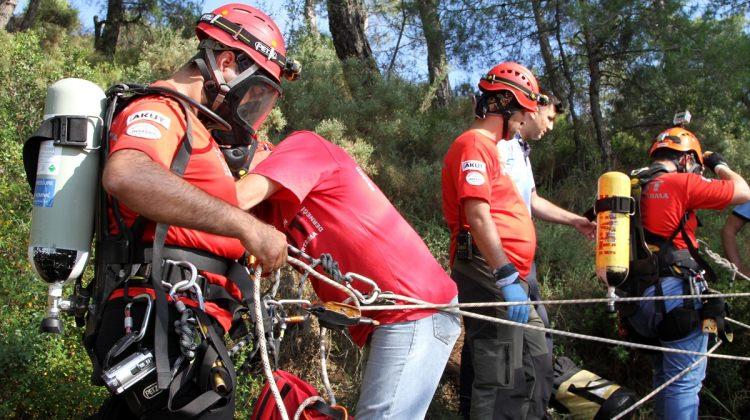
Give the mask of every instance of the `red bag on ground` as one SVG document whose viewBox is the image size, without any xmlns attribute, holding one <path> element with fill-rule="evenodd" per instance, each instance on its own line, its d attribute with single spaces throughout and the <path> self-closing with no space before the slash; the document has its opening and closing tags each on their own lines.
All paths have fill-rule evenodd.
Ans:
<svg viewBox="0 0 750 420">
<path fill-rule="evenodd" d="M 313 386 L 291 373 L 281 370 L 276 370 L 273 375 L 290 419 L 291 420 L 299 407 L 307 398 L 320 395 Z M 337 405 L 331 406 L 321 400 L 307 407 L 299 419 L 312 420 L 355 420 L 348 413 L 345 408 Z M 251 418 L 253 420 L 282 420 L 268 382 L 266 382 L 255 405 Z"/>
</svg>

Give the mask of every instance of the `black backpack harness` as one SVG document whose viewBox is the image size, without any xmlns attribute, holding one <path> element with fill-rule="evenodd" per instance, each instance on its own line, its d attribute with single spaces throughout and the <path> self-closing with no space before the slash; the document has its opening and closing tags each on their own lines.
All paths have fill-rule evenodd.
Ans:
<svg viewBox="0 0 750 420">
<path fill-rule="evenodd" d="M 171 413 L 186 417 L 195 417 L 210 409 L 226 405 L 231 397 L 236 383 L 235 370 L 223 340 L 221 331 L 217 331 L 208 315 L 200 308 L 187 309 L 181 301 L 175 306 L 184 316 L 187 310 L 193 318 L 195 329 L 202 337 L 202 343 L 187 367 L 180 369 L 181 359 L 171 368 L 168 353 L 169 315 L 167 283 L 173 285 L 185 279 L 187 270 L 174 261 L 188 261 L 199 271 L 223 275 L 237 286 L 243 295 L 240 301 L 230 295 L 224 287 L 210 283 L 202 276 L 197 277 L 203 300 L 219 303 L 233 314 L 233 324 L 230 335 L 234 338 L 249 334 L 241 315 L 252 305 L 252 283 L 244 264 L 216 256 L 204 251 L 164 245 L 169 225 L 158 222 L 155 227 L 153 245 L 144 246 L 142 239 L 148 220 L 140 215 L 130 227 L 125 224 L 116 198 L 108 196 L 100 187 L 96 215 L 95 278 L 86 288 L 77 287 L 82 295 L 90 297 L 84 342 L 94 365 L 93 382 L 102 385 L 101 373 L 108 368 L 109 360 L 99 360 L 93 348 L 100 330 L 104 309 L 112 292 L 120 288 L 124 289 L 123 299 L 130 302 L 128 288 L 138 283 L 154 291 L 154 352 L 157 393 L 168 389 L 167 407 Z M 170 165 L 170 172 L 183 177 L 193 149 L 192 124 L 189 114 L 192 106 L 210 114 L 209 110 L 182 94 L 162 87 L 125 85 L 115 85 L 107 91 L 107 104 L 103 130 L 100 170 L 100 175 L 109 152 L 109 132 L 113 118 L 135 99 L 150 95 L 166 96 L 176 100 L 184 112 L 186 120 L 186 132 Z M 202 392 L 180 407 L 175 407 L 176 398 L 183 387 L 191 381 L 196 382 Z M 122 354 L 130 343 L 127 335 L 115 344 L 109 355 Z M 119 232 L 111 235 L 108 209 L 111 209 Z M 82 312 L 76 320 L 80 323 L 84 320 Z M 217 380 L 222 383 L 220 387 L 215 386 Z"/>
<path fill-rule="evenodd" d="M 655 296 L 663 296 L 661 278 L 671 276 L 683 279 L 683 294 L 697 296 L 683 300 L 683 305 L 667 313 L 664 300 L 656 301 L 657 312 L 662 320 L 657 326 L 658 338 L 667 341 L 677 340 L 686 336 L 700 326 L 703 320 L 708 318 L 715 319 L 720 333 L 724 334 L 724 325 L 723 318 L 726 313 L 727 305 L 723 299 L 702 299 L 702 308 L 698 311 L 694 299 L 700 299 L 701 291 L 696 287 L 696 282 L 706 284 L 705 279 L 714 284 L 717 280 L 715 272 L 700 254 L 687 233 L 686 224 L 693 212 L 689 211 L 684 214 L 675 230 L 666 239 L 645 229 L 642 222 L 641 195 L 647 185 L 668 171 L 662 164 L 655 164 L 651 166 L 631 172 L 631 194 L 633 206 L 630 226 L 631 232 L 630 268 L 627 280 L 618 286 L 618 296 L 642 296 L 647 288 L 655 286 Z M 618 303 L 618 310 L 626 318 L 636 311 L 638 303 Z M 686 244 L 688 249 L 678 249 L 673 243 L 678 234 Z M 705 293 L 715 293 L 706 287 Z"/>
</svg>

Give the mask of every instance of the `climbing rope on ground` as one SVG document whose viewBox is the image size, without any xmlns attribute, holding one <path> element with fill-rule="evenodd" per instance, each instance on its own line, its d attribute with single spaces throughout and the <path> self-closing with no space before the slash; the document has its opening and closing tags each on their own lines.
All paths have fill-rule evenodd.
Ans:
<svg viewBox="0 0 750 420">
<path fill-rule="evenodd" d="M 636 402 L 627 409 L 621 412 L 611 420 L 618 420 L 623 418 L 647 402 L 674 382 L 678 380 L 694 369 L 700 364 L 708 358 L 704 356 L 694 362 L 689 366 L 642 398 Z M 717 340 L 716 344 L 707 351 L 707 354 L 711 354 L 722 344 L 722 340 Z"/>
</svg>

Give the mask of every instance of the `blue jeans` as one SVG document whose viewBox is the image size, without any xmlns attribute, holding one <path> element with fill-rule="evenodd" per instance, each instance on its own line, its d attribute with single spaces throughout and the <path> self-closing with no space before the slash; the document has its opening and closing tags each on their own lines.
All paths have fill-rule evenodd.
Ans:
<svg viewBox="0 0 750 420">
<path fill-rule="evenodd" d="M 699 399 L 698 395 L 701 388 L 701 383 L 705 376 L 707 364 L 705 360 L 687 374 L 667 387 L 655 397 L 655 414 L 658 419 L 698 419 Z M 670 353 L 661 353 L 653 356 L 653 386 L 657 387 L 676 375 L 696 361 L 698 356 Z M 661 316 L 654 301 L 639 302 L 639 308 L 628 320 L 633 328 L 640 334 L 647 337 L 656 337 L 656 327 L 661 320 Z M 661 345 L 666 347 L 699 352 L 707 352 L 708 335 L 702 333 L 701 327 L 699 326 L 686 337 L 673 341 L 660 341 Z M 661 281 L 664 296 L 683 294 L 683 280 L 675 277 L 663 277 Z M 666 300 L 665 305 L 667 312 L 683 304 L 683 300 Z M 651 286 L 644 292 L 644 296 L 654 296 L 656 287 Z M 700 308 L 700 303 L 696 301 L 696 308 Z"/>
<path fill-rule="evenodd" d="M 438 312 L 430 316 L 418 320 L 378 326 L 371 336 L 368 360 L 366 365 L 356 412 L 356 419 L 421 419 L 425 416 L 455 342 L 460 334 L 461 327 L 458 315 L 442 312 Z M 455 297 L 452 303 L 458 302 Z"/>
</svg>

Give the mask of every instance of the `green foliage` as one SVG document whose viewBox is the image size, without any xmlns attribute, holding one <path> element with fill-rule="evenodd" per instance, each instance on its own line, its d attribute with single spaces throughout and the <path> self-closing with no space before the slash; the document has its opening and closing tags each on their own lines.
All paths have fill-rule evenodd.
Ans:
<svg viewBox="0 0 750 420">
<path fill-rule="evenodd" d="M 90 414 L 106 395 L 103 389 L 89 385 L 90 365 L 71 321 L 62 338 L 39 335 L 37 328 L 45 303 L 45 286 L 35 278 L 26 260 L 26 239 L 29 233 L 30 195 L 21 164 L 21 144 L 41 120 L 46 86 L 66 76 L 90 79 L 104 88 L 119 81 L 146 83 L 170 75 L 195 52 L 196 41 L 182 37 L 181 28 L 168 29 L 158 25 L 129 28 L 113 61 L 106 60 L 91 51 L 92 38 L 59 30 L 53 39 L 46 24 L 65 21 L 67 15 L 50 13 L 34 31 L 12 34 L 0 31 L 0 300 L 0 370 L 7 373 L 0 385 L 0 417 L 80 417 Z M 437 259 L 447 267 L 448 233 L 439 208 L 441 160 L 451 141 L 472 122 L 471 101 L 459 96 L 447 108 L 425 112 L 419 108 L 429 98 L 428 86 L 394 76 L 365 82 L 355 63 L 341 66 L 329 37 L 313 38 L 299 32 L 288 54 L 303 62 L 303 78 L 296 82 L 283 82 L 284 97 L 262 128 L 260 136 L 278 142 L 294 130 L 313 130 L 350 152 L 424 239 Z M 750 104 L 750 42 L 744 17 L 696 18 L 665 2 L 670 11 L 669 20 L 643 15 L 646 31 L 616 40 L 640 47 L 648 40 L 649 53 L 610 61 L 628 65 L 606 65 L 605 118 L 620 170 L 646 165 L 645 154 L 650 138 L 667 126 L 674 112 L 689 108 L 694 116 L 693 128 L 709 150 L 720 150 L 739 171 L 750 170 Z M 596 190 L 596 179 L 605 169 L 597 164 L 598 154 L 588 115 L 581 114 L 582 145 L 575 144 L 571 121 L 558 120 L 554 131 L 533 145 L 532 160 L 540 195 L 579 213 L 591 206 Z M 556 299 L 604 296 L 605 289 L 593 276 L 593 245 L 568 227 L 537 222 L 538 266 L 545 297 Z M 602 346 L 580 341 L 556 339 L 556 353 L 569 356 L 587 368 L 645 394 L 651 389 L 647 357 L 627 349 Z M 750 396 L 737 390 L 750 387 L 749 378 L 732 364 L 712 361 L 705 385 L 716 398 L 703 398 L 703 412 L 736 417 L 749 409 Z M 550 307 L 555 328 L 615 338 L 615 327 L 599 305 Z M 360 357 L 344 339 L 335 342 L 332 371 L 344 401 L 354 401 Z M 291 356 L 283 361 L 307 378 L 316 378 L 310 355 L 317 351 L 306 332 L 284 343 Z M 248 416 L 262 382 L 256 373 L 240 375 L 238 416 Z M 726 214 L 709 212 L 702 216 L 704 237 L 713 250 L 721 250 L 718 234 Z M 441 387 L 431 413 L 438 417 L 455 402 L 449 384 Z M 718 288 L 724 291 L 750 291 L 750 282 L 730 281 L 725 272 Z M 750 354 L 747 334 L 722 350 L 734 354 Z M 733 307 L 738 320 L 750 310 L 750 304 L 738 300 Z M 49 10 L 68 10 L 62 0 L 44 0 Z M 619 1 L 608 6 L 635 14 L 643 12 Z M 585 91 L 586 79 L 576 72 L 575 79 Z M 465 27 L 456 29 L 458 37 L 469 37 Z M 450 9 L 451 22 L 461 17 L 456 9 Z M 573 57 L 575 67 L 582 65 L 583 56 Z M 746 232 L 741 243 L 750 246 Z M 622 27 L 633 30 L 630 20 Z"/>
<path fill-rule="evenodd" d="M 0 392 L 4 397 L 0 403 L 0 417 L 38 417 L 42 416 L 77 417 L 91 412 L 103 396 L 102 390 L 87 385 L 90 372 L 86 353 L 79 344 L 80 332 L 70 327 L 61 338 L 42 335 L 37 331 L 46 299 L 44 283 L 35 279 L 25 258 L 27 239 L 29 234 L 30 194 L 22 167 L 21 150 L 23 142 L 41 120 L 46 86 L 63 77 L 91 78 L 95 71 L 86 61 L 87 52 L 76 45 L 75 40 L 64 35 L 56 51 L 44 51 L 40 46 L 40 33 L 32 32 L 9 35 L 3 32 L 0 36 L 0 156 L 0 283 L 0 320 L 0 370 L 6 373 L 0 387 Z"/>
<path fill-rule="evenodd" d="M 72 34 L 78 31 L 81 25 L 78 16 L 78 10 L 72 7 L 70 3 L 66 0 L 42 0 L 40 4 L 37 16 L 32 29 L 42 30 L 48 33 L 53 32 Z"/>
</svg>

